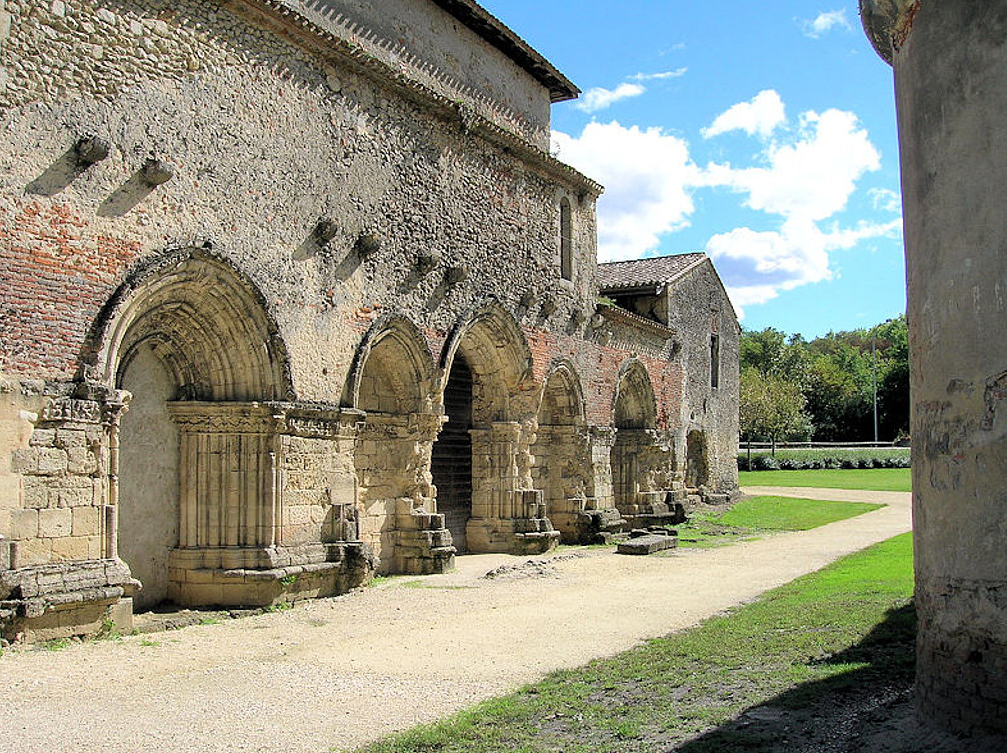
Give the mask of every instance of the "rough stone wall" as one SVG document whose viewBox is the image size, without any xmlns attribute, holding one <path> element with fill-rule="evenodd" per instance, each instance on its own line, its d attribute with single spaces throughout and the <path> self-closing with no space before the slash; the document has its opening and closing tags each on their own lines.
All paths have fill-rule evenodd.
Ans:
<svg viewBox="0 0 1007 753">
<path fill-rule="evenodd" d="M 515 131 L 542 149 L 547 149 L 549 141 L 550 93 L 527 75 L 514 61 L 434 3 L 400 3 L 399 13 L 388 13 L 385 6 L 357 0 L 326 0 L 308 3 L 303 0 L 281 0 L 338 37 L 346 39 L 396 68 L 408 68 L 410 74 L 443 96 L 465 103 L 500 126 Z"/>
<path fill-rule="evenodd" d="M 19 509 L 11 510 L 10 537 L 17 545 L 17 566 L 24 567 L 62 561 L 97 559 L 109 556 L 107 533 L 109 451 L 106 437 L 109 415 L 98 401 L 63 398 L 49 402 L 35 420 L 35 427 L 26 446 L 15 450 L 11 457 L 11 471 L 20 476 Z"/>
<path fill-rule="evenodd" d="M 894 60 L 904 206 L 913 419 L 912 474 L 917 613 L 919 618 L 917 653 L 917 699 L 921 717 L 966 732 L 978 729 L 1007 733 L 1007 624 L 1004 597 L 1007 569 L 1003 535 L 1007 521 L 1007 426 L 1003 400 L 1007 393 L 1007 342 L 1004 337 L 1007 224 L 1003 210 L 1002 187 L 1007 181 L 1007 95 L 1002 84 L 1007 78 L 1007 5 L 979 0 L 948 2 L 870 4 L 875 43 L 884 57 Z"/>
<path fill-rule="evenodd" d="M 536 164 L 518 161 L 447 107 L 422 106 L 353 63 L 332 72 L 335 58 L 312 36 L 295 45 L 214 3 L 158 3 L 6 3 L 11 29 L 0 51 L 8 82 L 0 99 L 6 141 L 0 150 L 3 195 L 0 278 L 17 296 L 4 318 L 3 343 L 25 343 L 20 354 L 3 352 L 3 372 L 49 378 L 72 378 L 87 330 L 105 299 L 136 265 L 170 246 L 208 241 L 260 288 L 290 350 L 295 390 L 301 398 L 337 401 L 360 333 L 346 325 L 377 306 L 413 312 L 425 327 L 448 332 L 463 312 L 492 295 L 516 311 L 525 295 L 546 326 L 563 326 L 574 312 L 588 313 L 593 300 L 593 198 L 573 203 L 577 256 L 573 285 L 560 284 L 558 265 L 558 195 L 583 193 L 585 182 L 542 155 Z M 66 175 L 69 150 L 84 133 L 96 133 L 110 141 L 110 157 L 78 174 Z M 137 172 L 150 155 L 175 164 L 175 177 L 153 191 L 137 186 Z M 320 216 L 333 219 L 338 233 L 322 250 L 311 236 Z M 381 247 L 362 263 L 353 250 L 364 233 L 375 233 Z M 437 260 L 424 275 L 419 257 L 430 254 Z M 43 352 L 47 361 L 41 374 L 36 354 Z"/>
<path fill-rule="evenodd" d="M 676 455 L 684 461 L 687 457 L 687 438 L 690 432 L 699 431 L 705 440 L 708 476 L 707 485 L 712 492 L 731 493 L 738 488 L 737 450 L 738 446 L 739 352 L 740 329 L 731 303 L 711 262 L 706 261 L 669 285 L 665 292 L 669 326 L 673 328 L 681 343 L 681 359 L 685 376 L 684 392 L 680 401 L 681 418 L 675 440 Z M 719 373 L 716 388 L 711 385 L 711 339 L 717 336 Z"/>
</svg>

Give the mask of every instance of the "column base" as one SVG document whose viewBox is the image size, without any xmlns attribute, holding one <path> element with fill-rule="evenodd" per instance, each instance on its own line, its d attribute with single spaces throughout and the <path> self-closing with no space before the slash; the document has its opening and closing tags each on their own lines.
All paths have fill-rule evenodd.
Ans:
<svg viewBox="0 0 1007 753">
<path fill-rule="evenodd" d="M 106 559 L 55 563 L 10 570 L 0 571 L 0 636 L 11 641 L 37 642 L 76 636 L 96 635 L 113 630 L 128 632 L 131 628 L 131 596 L 140 585 L 131 575 L 128 566 L 119 559 Z"/>
<path fill-rule="evenodd" d="M 311 598 L 339 595 L 371 581 L 377 564 L 369 548 L 361 542 L 340 542 L 329 544 L 313 544 L 302 547 L 236 548 L 230 551 L 223 549 L 177 549 L 170 553 L 168 599 L 181 606 L 259 607 Z M 265 566 L 227 567 L 235 562 L 251 562 Z"/>
<path fill-rule="evenodd" d="M 469 551 L 476 553 L 508 553 L 520 555 L 539 554 L 552 550 L 559 543 L 561 536 L 560 532 L 553 529 L 551 521 L 547 518 L 501 519 L 474 518 L 469 520 L 465 530 Z"/>
</svg>

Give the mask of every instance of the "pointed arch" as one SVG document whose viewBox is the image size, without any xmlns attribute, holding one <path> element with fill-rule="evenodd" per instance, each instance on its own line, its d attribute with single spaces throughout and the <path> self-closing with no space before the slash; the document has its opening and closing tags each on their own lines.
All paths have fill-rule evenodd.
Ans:
<svg viewBox="0 0 1007 753">
<path fill-rule="evenodd" d="M 534 461 L 532 476 L 534 488 L 541 491 L 549 518 L 567 543 L 576 543 L 581 537 L 581 512 L 584 507 L 590 482 L 590 450 L 588 446 L 583 395 L 580 381 L 574 367 L 569 361 L 561 360 L 554 363 L 542 386 L 537 415 L 538 419 L 536 438 L 531 450 Z"/>
<path fill-rule="evenodd" d="M 619 371 L 613 404 L 613 425 L 618 429 L 654 429 L 657 423 L 657 412 L 655 395 L 649 374 L 643 364 L 637 359 L 630 359 L 623 364 Z"/>
<path fill-rule="evenodd" d="M 288 355 L 277 326 L 267 309 L 264 298 L 252 282 L 227 260 L 200 249 L 187 249 L 162 256 L 133 275 L 112 297 L 97 319 L 91 338 L 90 376 L 110 386 L 116 386 L 119 375 L 128 365 L 142 343 L 149 348 L 164 366 L 176 386 L 176 398 L 211 401 L 281 400 L 294 398 Z"/>
<path fill-rule="evenodd" d="M 435 366 L 425 339 L 416 325 L 402 315 L 390 315 L 377 320 L 364 337 L 359 347 L 344 390 L 343 405 L 364 411 L 401 414 L 431 411 Z"/>
<path fill-rule="evenodd" d="M 543 384 L 537 413 L 539 426 L 585 426 L 585 406 L 581 381 L 573 364 L 564 359 L 553 365 Z"/>
<path fill-rule="evenodd" d="M 442 376 L 440 387 L 441 394 L 447 385 L 456 356 L 460 353 L 471 370 L 473 377 L 473 420 L 478 423 L 517 419 L 513 399 L 532 378 L 532 353 L 522 330 L 512 315 L 496 301 L 469 313 L 456 328 L 446 343 L 441 360 Z"/>
<path fill-rule="evenodd" d="M 443 373 L 439 391 L 447 420 L 433 448 L 431 467 L 437 498 L 437 511 L 443 515 L 458 551 L 508 551 L 515 543 L 501 517 L 513 518 L 518 489 L 531 489 L 529 439 L 521 420 L 534 421 L 534 390 L 531 350 L 517 321 L 499 303 L 491 302 L 465 316 L 446 343 L 441 361 Z"/>
</svg>

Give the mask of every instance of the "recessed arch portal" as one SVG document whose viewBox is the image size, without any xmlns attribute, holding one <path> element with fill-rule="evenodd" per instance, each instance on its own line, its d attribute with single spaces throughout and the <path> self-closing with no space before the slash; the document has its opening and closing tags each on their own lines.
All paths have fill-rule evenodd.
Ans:
<svg viewBox="0 0 1007 753">
<path fill-rule="evenodd" d="M 693 430 L 688 432 L 686 439 L 686 463 L 685 486 L 690 489 L 698 489 L 709 484 L 709 464 L 707 438 L 704 432 L 700 430 Z"/>
<path fill-rule="evenodd" d="M 591 481 L 591 458 L 585 426 L 584 403 L 580 381 L 573 366 L 567 362 L 559 362 L 550 372 L 543 385 L 539 405 L 536 438 L 532 451 L 535 461 L 533 475 L 534 487 L 542 491 L 549 518 L 561 533 L 566 543 L 578 542 L 577 514 L 583 510 Z"/>
<path fill-rule="evenodd" d="M 624 364 L 620 370 L 616 388 L 613 409 L 613 424 L 618 429 L 651 429 L 656 427 L 657 410 L 653 387 L 648 372 L 640 361 L 633 359 Z"/>
<path fill-rule="evenodd" d="M 94 340 L 97 345 L 95 360 L 101 381 L 114 386 L 120 369 L 126 367 L 136 347 L 142 342 L 157 355 L 171 375 L 181 400 L 234 401 L 292 399 L 293 395 L 288 358 L 277 327 L 265 308 L 264 300 L 253 284 L 224 259 L 196 251 L 164 257 L 138 274 L 118 291 L 99 317 Z"/>
<path fill-rule="evenodd" d="M 430 412 L 432 405 L 434 363 L 422 334 L 413 323 L 401 316 L 379 320 L 372 326 L 360 345 L 344 393 L 343 404 L 366 412 L 397 413 Z"/>
<path fill-rule="evenodd" d="M 431 447 L 441 420 L 431 412 L 435 365 L 420 330 L 405 318 L 395 316 L 377 321 L 361 342 L 344 394 L 344 403 L 364 413 L 364 422 L 354 450 L 354 462 L 358 483 L 360 523 L 360 538 L 371 546 L 380 559 L 380 573 L 402 572 L 409 569 L 402 550 L 409 547 L 401 539 L 417 527 L 410 515 L 433 511 L 433 490 L 429 471 Z"/>
<path fill-rule="evenodd" d="M 443 374 L 441 392 L 448 419 L 433 449 L 432 472 L 438 491 L 437 508 L 447 518 L 458 551 L 507 551 L 511 544 L 491 521 L 522 517 L 522 503 L 514 501 L 517 490 L 531 490 L 531 456 L 521 420 L 534 420 L 531 351 L 517 322 L 500 304 L 492 303 L 467 316 L 447 341 L 442 359 Z M 452 480 L 447 472 L 463 475 L 471 477 L 470 489 Z M 447 494 L 449 486 L 457 491 Z"/>
<path fill-rule="evenodd" d="M 170 557 L 177 548 L 213 548 L 257 545 L 264 530 L 258 516 L 271 472 L 266 459 L 273 448 L 263 430 L 248 429 L 247 411 L 241 415 L 247 427 L 236 434 L 220 427 L 234 424 L 241 405 L 292 396 L 286 353 L 275 327 L 253 285 L 224 260 L 200 253 L 177 253 L 159 260 L 124 285 L 107 305 L 96 326 L 94 366 L 108 385 L 133 392 L 134 408 L 122 415 L 118 440 L 118 552 L 145 587 L 136 598 L 137 608 L 150 607 L 171 596 Z M 214 413 L 215 422 L 178 420 L 175 406 L 206 406 L 209 402 L 225 408 Z"/>
<path fill-rule="evenodd" d="M 651 380 L 641 361 L 633 359 L 624 364 L 619 373 L 613 408 L 613 422 L 616 429 L 616 435 L 611 454 L 613 493 L 616 506 L 624 515 L 636 514 L 642 479 L 645 473 L 646 451 L 653 443 L 648 431 L 656 427 L 656 405 Z"/>
<path fill-rule="evenodd" d="M 524 387 L 531 381 L 532 367 L 532 354 L 520 326 L 502 306 L 494 302 L 472 313 L 454 332 L 447 342 L 442 359 L 443 374 L 442 389 L 446 386 L 457 354 L 461 353 L 473 374 L 473 420 L 476 425 L 487 425 L 496 421 L 515 421 L 528 409 L 514 402 L 525 392 Z"/>
</svg>

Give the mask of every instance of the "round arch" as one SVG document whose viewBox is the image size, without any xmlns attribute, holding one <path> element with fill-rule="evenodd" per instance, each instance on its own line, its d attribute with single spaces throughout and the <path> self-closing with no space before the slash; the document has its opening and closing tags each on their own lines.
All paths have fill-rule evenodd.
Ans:
<svg viewBox="0 0 1007 753">
<path fill-rule="evenodd" d="M 237 546 L 257 543 L 258 527 L 213 525 L 224 516 L 226 489 L 220 481 L 223 470 L 245 494 L 236 494 L 242 509 L 232 520 L 253 521 L 262 497 L 271 445 L 265 435 L 202 429 L 210 423 L 178 420 L 177 410 L 205 410 L 205 418 L 221 416 L 222 409 L 238 421 L 253 402 L 293 398 L 287 353 L 261 296 L 252 283 L 225 260 L 198 250 L 183 250 L 162 256 L 133 275 L 108 302 L 93 329 L 90 376 L 112 387 L 129 391 L 133 397 L 118 426 L 118 452 L 110 473 L 115 474 L 118 554 L 143 584 L 134 605 L 145 609 L 171 597 L 178 583 L 170 564 L 173 553 L 181 547 Z"/>
<path fill-rule="evenodd" d="M 161 257 L 138 272 L 117 291 L 97 319 L 92 338 L 91 377 L 115 387 L 120 373 L 130 363 L 140 345 L 145 343 L 166 368 L 176 387 L 176 398 L 211 401 L 238 401 L 294 399 L 288 353 L 262 296 L 251 281 L 226 260 L 194 248 Z"/>
</svg>

